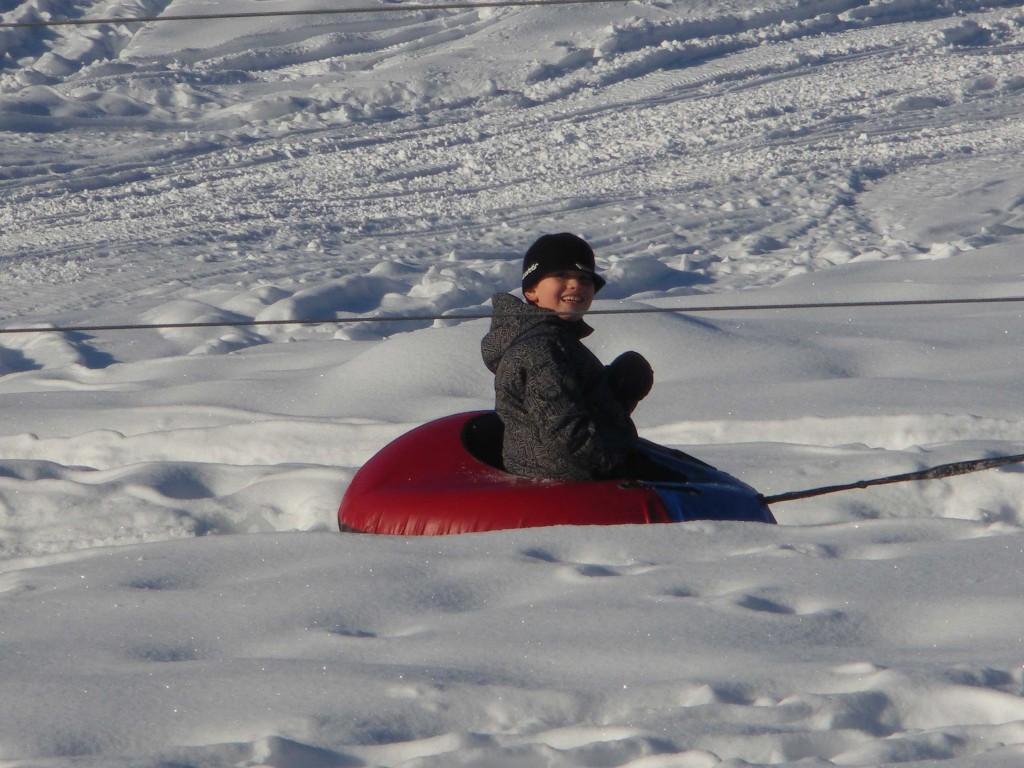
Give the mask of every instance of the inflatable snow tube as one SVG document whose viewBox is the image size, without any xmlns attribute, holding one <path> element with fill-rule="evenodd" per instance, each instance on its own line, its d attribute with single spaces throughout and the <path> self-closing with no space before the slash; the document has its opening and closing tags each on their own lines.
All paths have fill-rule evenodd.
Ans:
<svg viewBox="0 0 1024 768">
<path fill-rule="evenodd" d="M 684 481 L 668 483 L 612 480 L 577 482 L 539 480 L 515 476 L 500 469 L 502 422 L 492 410 L 451 415 L 423 425 L 397 438 L 372 457 L 356 474 L 343 497 L 337 517 L 341 531 L 401 535 L 439 535 L 558 525 L 606 525 L 667 523 L 694 520 L 738 520 L 774 523 L 774 518 L 756 490 L 721 471 L 680 452 L 645 442 L 643 449 L 651 457 L 676 471 Z"/>
</svg>

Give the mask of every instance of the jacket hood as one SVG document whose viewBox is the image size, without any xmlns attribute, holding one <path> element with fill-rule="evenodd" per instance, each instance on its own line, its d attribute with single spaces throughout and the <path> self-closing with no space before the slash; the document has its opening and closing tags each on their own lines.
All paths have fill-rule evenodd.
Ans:
<svg viewBox="0 0 1024 768">
<path fill-rule="evenodd" d="M 481 351 L 485 365 L 492 373 L 496 372 L 501 360 L 510 347 L 524 337 L 548 333 L 555 334 L 570 331 L 578 338 L 584 338 L 594 331 L 584 321 L 564 320 L 549 310 L 543 309 L 522 301 L 511 294 L 499 293 L 492 297 L 493 314 L 490 329 L 481 342 Z"/>
</svg>

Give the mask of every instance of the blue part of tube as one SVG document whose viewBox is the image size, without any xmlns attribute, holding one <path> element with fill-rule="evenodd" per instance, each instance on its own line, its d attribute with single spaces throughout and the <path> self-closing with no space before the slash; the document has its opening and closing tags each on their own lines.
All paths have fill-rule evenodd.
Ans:
<svg viewBox="0 0 1024 768">
<path fill-rule="evenodd" d="M 643 483 L 657 492 L 673 522 L 683 522 L 699 520 L 746 521 L 774 524 L 776 520 L 768 508 L 756 493 L 752 493 L 742 487 L 713 484 L 677 484 Z"/>
</svg>

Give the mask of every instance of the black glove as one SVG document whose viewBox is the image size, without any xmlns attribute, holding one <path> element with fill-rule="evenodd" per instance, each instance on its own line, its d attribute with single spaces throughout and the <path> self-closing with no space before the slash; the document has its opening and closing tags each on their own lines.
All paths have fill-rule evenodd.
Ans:
<svg viewBox="0 0 1024 768">
<path fill-rule="evenodd" d="M 606 368 L 609 385 L 614 396 L 630 413 L 634 410 L 639 401 L 646 397 L 652 388 L 654 381 L 653 370 L 647 360 L 640 354 L 634 351 L 629 351 L 620 355 Z"/>
</svg>

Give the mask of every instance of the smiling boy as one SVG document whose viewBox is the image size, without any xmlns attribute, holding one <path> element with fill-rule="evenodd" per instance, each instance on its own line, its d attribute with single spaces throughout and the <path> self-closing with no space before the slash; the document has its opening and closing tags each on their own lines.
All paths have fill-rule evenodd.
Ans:
<svg viewBox="0 0 1024 768">
<path fill-rule="evenodd" d="M 629 415 L 638 402 L 650 391 L 654 376 L 647 361 L 636 352 L 626 352 L 606 368 L 580 340 L 594 332 L 582 319 L 606 281 L 596 273 L 594 252 L 584 240 L 570 233 L 543 235 L 528 249 L 523 262 L 522 290 L 527 304 L 507 293 L 493 296 L 494 317 L 481 347 L 485 364 L 495 375 L 496 410 L 504 425 L 503 457 L 506 470 L 523 476 L 567 480 L 587 480 L 623 476 L 638 447 L 637 431 Z"/>
</svg>

